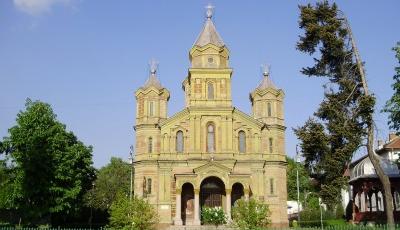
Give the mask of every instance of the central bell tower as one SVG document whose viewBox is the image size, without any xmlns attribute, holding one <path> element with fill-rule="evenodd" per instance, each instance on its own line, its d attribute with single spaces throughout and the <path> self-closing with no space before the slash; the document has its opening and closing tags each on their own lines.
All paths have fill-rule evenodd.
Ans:
<svg viewBox="0 0 400 230">
<path fill-rule="evenodd" d="M 185 93 L 185 101 L 186 107 L 194 108 L 195 107 L 213 107 L 217 108 L 226 107 L 232 107 L 231 90 L 231 82 L 232 70 L 229 66 L 229 51 L 218 33 L 212 20 L 212 7 L 208 5 L 206 16 L 206 20 L 203 28 L 192 48 L 189 53 L 189 58 L 191 65 L 189 69 L 187 78 L 183 81 L 182 86 Z"/>
</svg>

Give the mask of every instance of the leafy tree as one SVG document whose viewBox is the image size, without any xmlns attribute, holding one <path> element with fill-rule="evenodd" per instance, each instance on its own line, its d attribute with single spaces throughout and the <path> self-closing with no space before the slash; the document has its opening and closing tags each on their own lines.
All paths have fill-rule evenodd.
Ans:
<svg viewBox="0 0 400 230">
<path fill-rule="evenodd" d="M 389 178 L 384 174 L 378 158 L 374 155 L 373 144 L 373 115 L 375 99 L 368 91 L 363 64 L 360 57 L 347 20 L 338 9 L 336 3 L 331 6 L 327 0 L 316 3 L 315 7 L 309 4 L 305 6 L 300 6 L 301 13 L 299 22 L 300 28 L 305 31 L 297 45 L 297 49 L 311 55 L 320 54 L 318 58 L 314 56 L 315 66 L 303 68 L 302 73 L 309 76 L 327 77 L 329 83 L 325 85 L 325 97 L 315 115 L 316 119 L 310 119 L 306 124 L 295 131 L 301 142 L 301 146 L 305 154 L 306 162 L 310 173 L 316 176 L 320 183 L 320 193 L 324 202 L 331 208 L 339 202 L 340 190 L 346 182 L 342 175 L 353 154 L 360 146 L 365 145 L 370 159 L 384 188 L 386 209 L 391 211 L 393 207 Z M 394 221 L 392 212 L 386 212 L 388 224 L 393 227 Z M 310 149 L 314 144 L 310 142 L 314 133 L 318 139 L 317 149 Z M 313 151 L 316 155 L 310 155 Z M 362 141 L 365 137 L 366 142 Z"/>
<path fill-rule="evenodd" d="M 111 228 L 119 229 L 142 230 L 148 230 L 155 229 L 155 225 L 158 221 L 158 216 L 153 206 L 143 199 L 136 196 L 133 197 L 131 202 L 126 194 L 119 193 L 109 209 L 110 219 L 110 224 L 109 224 Z"/>
<path fill-rule="evenodd" d="M 15 126 L 9 129 L 9 136 L 3 139 L 3 148 L 9 156 L 11 163 L 10 175 L 8 184 L 12 190 L 13 197 L 7 198 L 7 203 L 12 204 L 13 208 L 24 214 L 22 221 L 29 224 L 49 223 L 52 215 L 56 214 L 64 216 L 77 214 L 80 210 L 85 192 L 90 188 L 94 173 L 92 165 L 92 147 L 85 146 L 72 132 L 68 132 L 63 124 L 59 122 L 49 104 L 38 101 L 27 99 L 25 110 L 18 113 Z"/>
<path fill-rule="evenodd" d="M 394 93 L 391 98 L 387 101 L 383 111 L 389 113 L 389 119 L 388 124 L 390 128 L 397 131 L 397 134 L 400 134 L 400 65 L 399 66 L 395 67 L 396 74 L 393 77 L 394 82 L 392 86 Z M 399 63 L 400 64 L 400 42 L 398 42 L 396 47 L 392 49 L 396 52 L 396 57 Z"/>
<path fill-rule="evenodd" d="M 310 180 L 311 178 L 309 177 L 307 172 L 303 164 L 296 162 L 291 158 L 287 157 L 287 164 L 288 162 L 287 171 L 287 189 L 288 195 L 287 199 L 290 200 L 297 200 L 297 169 L 299 173 L 299 184 L 300 196 L 300 200 L 304 200 L 305 194 L 306 194 L 314 189 L 313 188 Z"/>
<path fill-rule="evenodd" d="M 130 165 L 119 158 L 112 157 L 110 163 L 102 168 L 98 171 L 96 180 L 95 180 L 93 188 L 86 194 L 85 199 L 88 206 L 91 207 L 102 210 L 108 210 L 115 199 L 118 193 L 129 195 L 130 189 L 129 190 L 130 182 Z"/>
<path fill-rule="evenodd" d="M 232 215 L 233 225 L 239 229 L 248 230 L 254 230 L 265 229 L 270 223 L 270 213 L 268 205 L 252 198 L 247 201 L 242 199 L 238 200 L 232 210 Z"/>
</svg>

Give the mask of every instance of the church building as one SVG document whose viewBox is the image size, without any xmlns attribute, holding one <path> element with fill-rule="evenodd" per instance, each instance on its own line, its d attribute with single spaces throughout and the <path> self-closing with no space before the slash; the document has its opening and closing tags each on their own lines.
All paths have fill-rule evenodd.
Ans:
<svg viewBox="0 0 400 230">
<path fill-rule="evenodd" d="M 221 207 L 230 219 L 231 211 L 237 200 L 253 198 L 268 204 L 271 212 L 272 227 L 288 226 L 287 207 L 286 202 L 287 196 L 284 112 L 283 106 L 284 92 L 273 84 L 267 70 L 263 74 L 263 78 L 250 94 L 250 102 L 252 106 L 252 114 L 248 115 L 232 105 L 231 79 L 234 71 L 229 64 L 229 50 L 218 33 L 212 19 L 212 10 L 209 6 L 204 26 L 189 53 L 190 66 L 187 75 L 182 82 L 185 98 L 185 108 L 168 118 L 167 111 L 170 92 L 162 86 L 157 76 L 157 68 L 152 67 L 147 82 L 135 92 L 137 105 L 135 130 L 136 134 L 134 169 L 134 195 L 146 198 L 155 208 L 158 213 L 160 224 L 165 226 L 174 225 L 201 225 L 201 211 L 203 207 Z"/>
</svg>

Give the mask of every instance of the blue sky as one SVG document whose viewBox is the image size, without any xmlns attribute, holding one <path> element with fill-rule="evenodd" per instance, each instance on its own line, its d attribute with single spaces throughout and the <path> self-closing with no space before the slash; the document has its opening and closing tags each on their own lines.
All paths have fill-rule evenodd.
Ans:
<svg viewBox="0 0 400 230">
<path fill-rule="evenodd" d="M 189 66 L 188 53 L 204 23 L 205 7 L 210 1 L 182 1 L 41 0 L 0 0 L 0 137 L 6 136 L 8 128 L 14 125 L 16 114 L 23 109 L 26 97 L 50 103 L 59 119 L 85 143 L 94 147 L 94 163 L 96 167 L 104 166 L 113 155 L 127 159 L 130 145 L 134 143 L 135 90 L 144 83 L 148 75 L 148 61 L 155 57 L 159 62 L 159 76 L 163 85 L 170 90 L 169 116 L 180 110 L 184 107 L 184 96 L 181 85 Z M 296 50 L 295 45 L 301 32 L 298 26 L 299 13 L 298 6 L 309 1 L 242 1 L 216 0 L 210 2 L 216 7 L 213 19 L 220 34 L 230 50 L 230 63 L 235 72 L 232 79 L 233 103 L 242 111 L 250 113 L 249 92 L 255 88 L 261 79 L 260 64 L 270 63 L 272 78 L 276 85 L 285 91 L 285 114 L 287 130 L 286 150 L 288 155 L 294 155 L 297 140 L 291 129 L 303 124 L 316 109 L 323 96 L 322 79 L 304 77 L 299 72 L 301 68 L 312 63 L 313 58 Z M 349 18 L 362 58 L 366 63 L 368 82 L 377 99 L 378 112 L 392 93 L 391 84 L 396 62 L 392 48 L 400 39 L 399 20 L 400 1 L 344 1 L 335 1 Z M 387 115 L 376 112 L 379 139 L 386 139 L 389 132 L 387 125 Z"/>
</svg>

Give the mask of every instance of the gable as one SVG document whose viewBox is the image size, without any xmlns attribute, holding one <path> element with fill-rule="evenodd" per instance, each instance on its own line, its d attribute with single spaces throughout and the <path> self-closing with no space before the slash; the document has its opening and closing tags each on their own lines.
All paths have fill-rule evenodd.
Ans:
<svg viewBox="0 0 400 230">
<path fill-rule="evenodd" d="M 236 108 L 234 108 L 233 111 L 233 118 L 235 119 L 235 123 L 239 123 L 238 122 L 243 124 L 243 126 L 248 126 L 246 127 L 251 128 L 261 130 L 263 127 L 264 129 L 265 124 L 257 120 L 245 113 Z M 237 129 L 241 127 L 237 127 L 233 129 Z"/>
<path fill-rule="evenodd" d="M 220 164 L 215 162 L 215 161 L 212 160 L 208 163 L 193 169 L 193 172 L 200 175 L 201 174 L 204 172 L 208 173 L 211 172 L 215 171 L 216 172 L 230 174 L 232 170 L 229 168 Z"/>
</svg>

